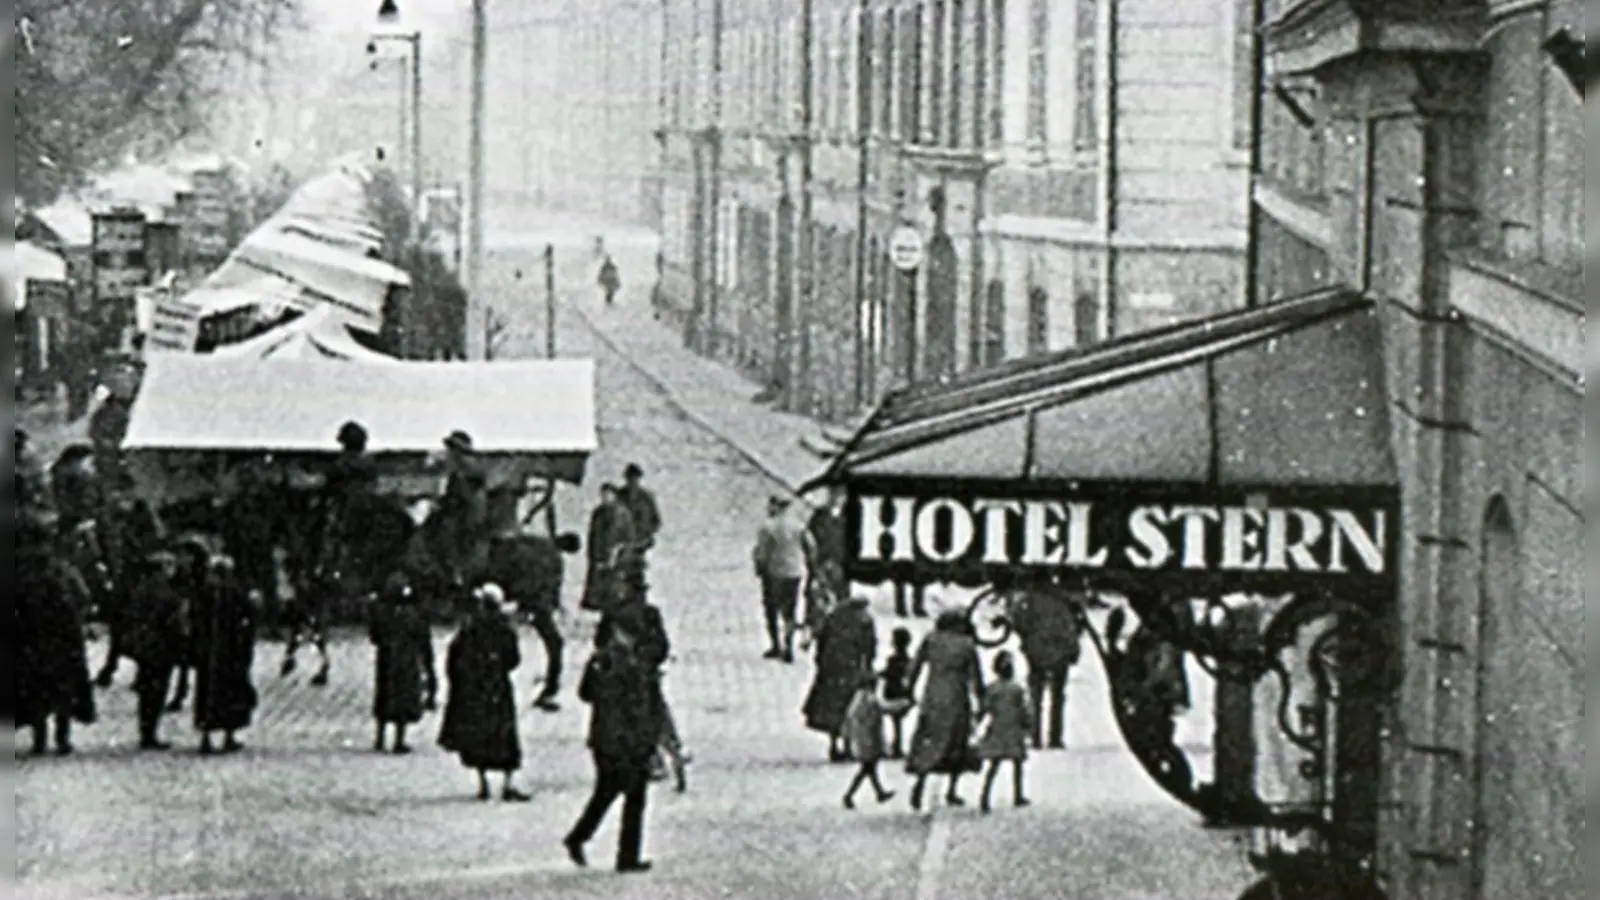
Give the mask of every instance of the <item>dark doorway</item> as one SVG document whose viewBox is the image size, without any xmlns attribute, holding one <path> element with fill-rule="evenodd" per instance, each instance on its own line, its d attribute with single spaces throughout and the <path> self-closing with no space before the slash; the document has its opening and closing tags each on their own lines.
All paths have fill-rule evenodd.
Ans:
<svg viewBox="0 0 1600 900">
<path fill-rule="evenodd" d="M 1074 323 L 1075 345 L 1081 347 L 1093 345 L 1099 341 L 1099 304 L 1093 294 L 1079 293 L 1074 301 Z"/>
<path fill-rule="evenodd" d="M 983 337 L 981 358 L 984 366 L 988 367 L 997 365 L 1004 361 L 1005 353 L 1005 290 L 1003 282 L 995 278 L 987 283 L 985 293 L 985 303 L 983 309 Z"/>
<path fill-rule="evenodd" d="M 958 257 L 952 241 L 945 233 L 935 235 L 928 248 L 928 297 L 926 319 L 926 341 L 924 353 L 924 378 L 941 378 L 956 372 L 958 339 L 957 329 Z"/>
<path fill-rule="evenodd" d="M 1049 341 L 1049 311 L 1050 299 L 1048 294 L 1042 287 L 1032 286 L 1028 292 L 1028 312 L 1027 351 L 1029 355 L 1047 352 Z"/>
</svg>

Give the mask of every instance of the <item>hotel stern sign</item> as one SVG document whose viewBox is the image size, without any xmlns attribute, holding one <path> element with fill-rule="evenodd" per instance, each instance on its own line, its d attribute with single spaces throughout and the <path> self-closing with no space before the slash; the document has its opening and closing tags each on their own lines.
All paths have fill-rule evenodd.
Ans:
<svg viewBox="0 0 1600 900">
<path fill-rule="evenodd" d="M 1064 484 L 895 479 L 851 483 L 845 512 L 852 576 L 863 581 L 945 581 L 969 585 L 1040 579 L 1104 590 L 1153 587 L 1196 595 L 1215 591 L 1270 593 L 1314 589 L 1366 588 L 1392 590 L 1397 558 L 1398 493 L 1389 487 L 1236 489 L 1184 484 L 1068 482 Z"/>
</svg>

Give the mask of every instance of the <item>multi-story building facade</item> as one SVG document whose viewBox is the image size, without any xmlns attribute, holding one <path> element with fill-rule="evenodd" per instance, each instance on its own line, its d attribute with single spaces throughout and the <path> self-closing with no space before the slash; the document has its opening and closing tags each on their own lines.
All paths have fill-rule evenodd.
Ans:
<svg viewBox="0 0 1600 900">
<path fill-rule="evenodd" d="M 1406 900 L 1582 896 L 1584 628 L 1582 465 L 1584 368 L 1583 100 L 1541 46 L 1565 26 L 1582 33 L 1580 5 L 1572 0 L 1436 0 L 1432 2 L 1275 0 L 1266 9 L 1262 175 L 1255 191 L 1260 300 L 1269 301 L 1339 284 L 1374 298 L 1381 321 L 1392 447 L 1400 470 L 1403 514 L 1402 591 L 1397 626 L 1403 685 L 1384 731 L 1385 793 L 1374 810 L 1374 853 L 1389 896 Z"/>
<path fill-rule="evenodd" d="M 578 0 L 541 0 L 532 3 L 488 3 L 486 146 L 486 183 L 492 197 L 521 198 L 548 208 L 580 211 L 623 222 L 655 223 L 657 147 L 653 134 L 657 126 L 661 9 L 659 0 L 612 0 L 585 3 Z M 465 35 L 457 40 L 458 71 L 469 74 L 470 46 Z M 465 111 L 466 88 L 454 96 L 459 110 Z"/>
<path fill-rule="evenodd" d="M 1251 4 L 1237 0 L 1176 4 L 1147 0 L 809 0 L 676 0 L 666 5 L 662 221 L 669 298 L 684 307 L 703 346 L 785 386 L 795 409 L 835 417 L 863 407 L 890 384 L 945 375 L 1034 352 L 1080 344 L 1242 304 L 1254 68 Z M 899 274 L 887 260 L 887 237 L 904 224 L 925 236 L 925 261 L 913 278 Z"/>
</svg>

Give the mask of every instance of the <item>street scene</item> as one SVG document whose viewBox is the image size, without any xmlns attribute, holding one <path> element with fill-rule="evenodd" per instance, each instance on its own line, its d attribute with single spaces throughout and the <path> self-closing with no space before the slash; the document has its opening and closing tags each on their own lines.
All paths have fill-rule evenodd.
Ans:
<svg viewBox="0 0 1600 900">
<path fill-rule="evenodd" d="M 19 76 L 10 293 L 15 318 L 8 714 L 12 719 L 16 897 L 43 900 L 666 898 L 1495 900 L 1586 897 L 1585 597 L 1583 131 L 1597 56 L 1573 4 L 1451 2 L 1433 19 L 1384 8 L 1334 12 L 1314 0 L 887 2 L 708 0 L 182 0 L 23 1 L 5 53 Z"/>
</svg>

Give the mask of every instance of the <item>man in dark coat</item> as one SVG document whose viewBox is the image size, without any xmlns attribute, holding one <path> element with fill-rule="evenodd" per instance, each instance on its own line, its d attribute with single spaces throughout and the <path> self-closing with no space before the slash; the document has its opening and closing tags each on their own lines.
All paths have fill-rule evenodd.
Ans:
<svg viewBox="0 0 1600 900">
<path fill-rule="evenodd" d="M 1076 599 L 1056 590 L 1035 590 L 1023 594 L 1011 612 L 1012 625 L 1020 640 L 1022 653 L 1027 662 L 1027 685 L 1033 708 L 1033 726 L 1032 743 L 1036 749 L 1046 746 L 1043 723 L 1048 718 L 1048 748 L 1057 749 L 1064 747 L 1064 706 L 1071 667 L 1079 661 L 1081 654 L 1080 608 Z M 1048 715 L 1041 715 L 1045 710 L 1048 695 Z"/>
<path fill-rule="evenodd" d="M 848 552 L 846 534 L 842 513 L 845 496 L 841 488 L 831 488 L 825 502 L 816 506 L 808 520 L 807 529 L 811 536 L 815 557 L 811 563 L 812 580 L 822 582 L 832 596 L 834 603 L 839 603 L 849 596 L 849 584 L 845 572 Z"/>
<path fill-rule="evenodd" d="M 464 588 L 481 580 L 485 574 L 490 538 L 488 504 L 488 477 L 476 455 L 471 437 L 463 431 L 455 431 L 445 438 L 447 482 L 435 513 L 446 526 L 445 563 L 457 587 Z"/>
<path fill-rule="evenodd" d="M 612 257 L 608 253 L 604 258 L 598 272 L 597 281 L 602 291 L 607 306 L 613 305 L 615 298 L 621 287 L 619 270 Z"/>
<path fill-rule="evenodd" d="M 446 664 L 449 688 L 439 739 L 441 747 L 457 754 L 464 765 L 477 771 L 479 783 L 478 799 L 485 802 L 490 796 L 487 771 L 503 773 L 502 800 L 517 802 L 530 800 L 529 795 L 516 789 L 511 782 L 522 761 L 511 675 L 522 661 L 517 635 L 501 607 L 506 597 L 493 583 L 480 587 L 474 595 L 475 609 L 449 646 Z"/>
<path fill-rule="evenodd" d="M 107 656 L 95 680 L 99 687 L 108 687 L 112 683 L 121 658 L 133 655 L 125 649 L 124 636 L 132 626 L 133 611 L 140 601 L 136 594 L 136 584 L 141 578 L 152 574 L 151 557 L 162 550 L 165 540 L 165 529 L 150 504 L 138 495 L 132 477 L 123 474 L 114 476 L 111 482 L 110 502 L 100 532 L 113 587 L 113 595 L 104 614 L 109 633 L 109 647 Z"/>
<path fill-rule="evenodd" d="M 862 674 L 871 674 L 876 653 L 876 633 L 868 598 L 858 596 L 835 608 L 824 621 L 822 629 L 816 636 L 816 668 L 813 683 L 803 706 L 803 713 L 808 728 L 830 736 L 830 760 L 841 761 L 849 758 L 849 751 L 843 744 L 842 733 L 848 707 L 861 682 Z"/>
<path fill-rule="evenodd" d="M 654 494 L 642 485 L 643 468 L 631 462 L 624 469 L 624 483 L 619 492 L 619 499 L 629 513 L 641 555 L 653 547 L 662 524 L 659 509 Z"/>
<path fill-rule="evenodd" d="M 72 722 L 92 723 L 96 716 L 79 608 L 82 598 L 74 597 L 72 582 L 42 548 L 19 548 L 15 582 L 16 640 L 20 654 L 13 664 L 18 702 L 17 722 L 32 727 L 34 754 L 45 753 L 52 720 L 56 753 L 62 755 L 72 753 Z"/>
<path fill-rule="evenodd" d="M 393 753 L 400 754 L 412 752 L 405 739 L 407 727 L 420 721 L 437 688 L 431 636 L 426 618 L 406 576 L 396 573 L 389 578 L 382 595 L 372 609 L 368 635 L 376 649 L 373 711 L 376 727 L 374 750 L 384 752 L 387 726 L 394 726 Z"/>
<path fill-rule="evenodd" d="M 630 513 L 621 501 L 620 492 L 616 485 L 608 483 L 601 486 L 601 502 L 590 516 L 587 545 L 588 568 L 581 605 L 586 609 L 604 611 L 612 599 L 613 579 L 626 573 L 632 564 L 631 556 L 636 550 L 636 534 Z"/>
<path fill-rule="evenodd" d="M 135 685 L 138 696 L 139 747 L 144 750 L 165 750 L 171 747 L 158 736 L 161 715 L 165 711 L 174 673 L 184 661 L 189 649 L 183 602 L 173 583 L 177 573 L 177 557 L 168 552 L 161 552 L 143 559 L 133 578 L 132 591 L 133 605 L 129 611 L 125 645 L 128 655 L 138 664 Z"/>
<path fill-rule="evenodd" d="M 230 557 L 221 556 L 210 559 L 208 577 L 195 593 L 190 617 L 195 675 L 194 727 L 202 734 L 200 752 L 205 755 L 213 754 L 212 732 L 224 732 L 223 753 L 233 753 L 243 749 L 235 734 L 250 725 L 258 698 L 251 681 L 257 611 L 251 594 L 238 578 L 235 563 Z"/>
<path fill-rule="evenodd" d="M 611 806 L 620 795 L 624 801 L 616 864 L 618 872 L 644 872 L 651 866 L 641 858 L 644 816 L 650 779 L 650 766 L 662 727 L 651 667 L 637 655 L 637 642 L 647 628 L 643 615 L 629 608 L 614 615 L 605 646 L 597 650 L 585 668 L 578 696 L 592 707 L 588 739 L 596 770 L 596 784 L 584 811 L 563 842 L 571 859 L 580 866 L 586 865 L 585 844 L 593 837 Z"/>
<path fill-rule="evenodd" d="M 560 603 L 560 593 L 564 564 L 560 550 L 554 541 L 542 536 L 512 533 L 497 537 L 490 549 L 488 580 L 499 586 L 531 624 L 540 640 L 546 656 L 542 687 L 534 706 L 547 712 L 560 711 L 556 698 L 559 693 L 565 641 L 554 617 Z"/>
</svg>

